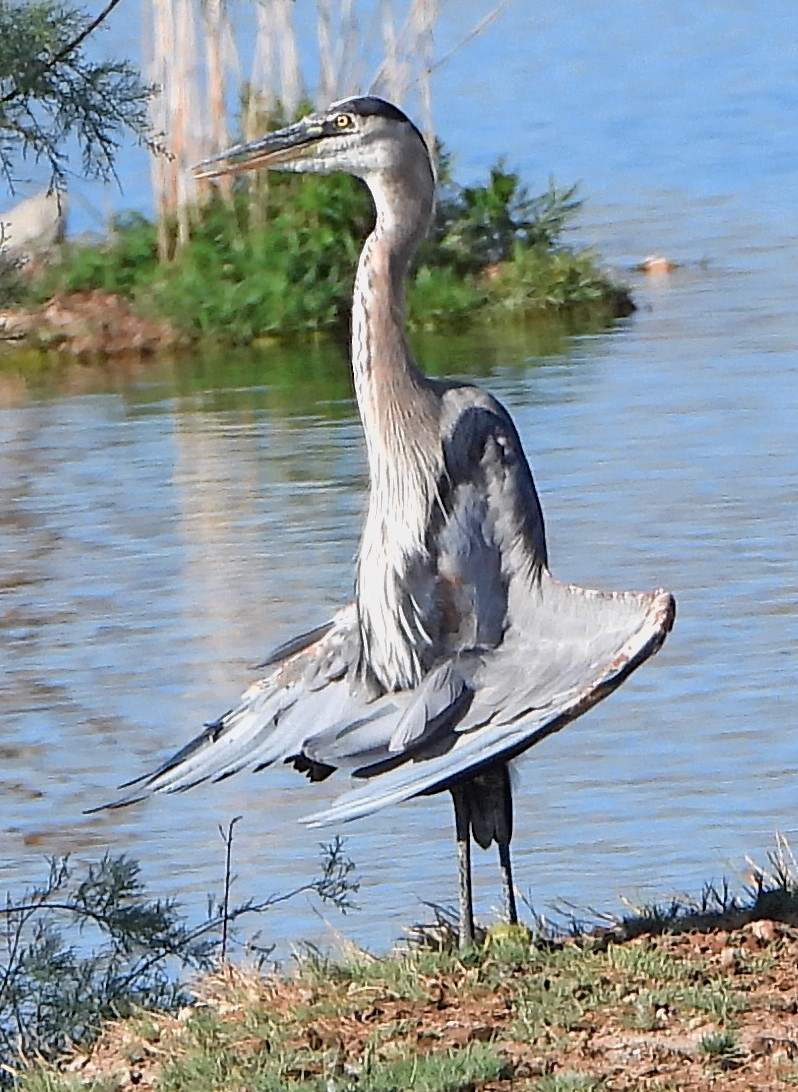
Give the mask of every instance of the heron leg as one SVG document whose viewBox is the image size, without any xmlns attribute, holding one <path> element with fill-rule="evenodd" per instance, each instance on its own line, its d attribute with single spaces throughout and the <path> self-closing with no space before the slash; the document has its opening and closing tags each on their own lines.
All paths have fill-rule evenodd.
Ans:
<svg viewBox="0 0 798 1092">
<path fill-rule="evenodd" d="M 504 916 L 507 923 L 511 925 L 518 925 L 518 919 L 512 872 L 510 849 L 510 839 L 499 841 L 498 846 L 499 860 L 502 879 L 502 885 L 504 905 Z"/>
<path fill-rule="evenodd" d="M 500 772 L 501 784 L 500 798 L 503 822 L 497 825 L 496 837 L 502 882 L 505 921 L 511 925 L 518 925 L 518 918 L 512 872 L 510 846 L 513 828 L 513 811 L 512 788 L 508 765 L 503 765 Z"/>
<path fill-rule="evenodd" d="M 455 786 L 451 789 L 455 813 L 455 829 L 457 846 L 459 909 L 459 943 L 461 948 L 467 948 L 474 944 L 474 928 L 471 861 L 471 832 L 470 813 L 467 796 L 462 786 Z"/>
</svg>

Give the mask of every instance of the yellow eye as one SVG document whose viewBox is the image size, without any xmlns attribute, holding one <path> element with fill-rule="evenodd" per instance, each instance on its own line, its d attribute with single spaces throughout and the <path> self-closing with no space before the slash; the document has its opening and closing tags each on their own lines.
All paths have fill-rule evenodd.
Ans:
<svg viewBox="0 0 798 1092">
<path fill-rule="evenodd" d="M 351 116 L 345 113 L 341 113 L 336 115 L 333 123 L 336 129 L 343 130 L 351 127 L 353 123 Z"/>
</svg>

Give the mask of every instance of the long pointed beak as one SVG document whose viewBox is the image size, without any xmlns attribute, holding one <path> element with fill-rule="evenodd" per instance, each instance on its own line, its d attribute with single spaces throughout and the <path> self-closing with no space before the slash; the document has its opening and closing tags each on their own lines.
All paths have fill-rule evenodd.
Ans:
<svg viewBox="0 0 798 1092">
<path fill-rule="evenodd" d="M 298 160 L 310 155 L 317 141 L 323 134 L 321 125 L 306 118 L 299 122 L 252 141 L 234 146 L 218 155 L 205 160 L 194 166 L 191 171 L 196 179 L 209 179 L 264 168 L 273 167 Z"/>
</svg>

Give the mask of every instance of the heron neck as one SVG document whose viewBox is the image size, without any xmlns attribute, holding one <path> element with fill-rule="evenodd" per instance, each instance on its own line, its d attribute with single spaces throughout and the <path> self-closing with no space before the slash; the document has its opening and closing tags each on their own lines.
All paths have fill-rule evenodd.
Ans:
<svg viewBox="0 0 798 1092">
<path fill-rule="evenodd" d="M 427 166 L 428 184 L 402 187 L 392 178 L 369 181 L 377 212 L 375 228 L 363 247 L 355 282 L 352 322 L 352 362 L 355 388 L 367 446 L 370 478 L 369 504 L 359 552 L 357 594 L 364 663 L 387 691 L 415 685 L 422 677 L 431 642 L 414 602 L 409 574 L 418 568 L 418 559 L 424 556 L 429 513 L 442 470 L 439 431 L 439 398 L 431 381 L 417 367 L 406 341 L 404 323 L 404 285 L 409 263 L 429 224 L 432 208 L 432 178 Z M 414 586 L 423 599 L 429 594 L 416 577 Z"/>
<path fill-rule="evenodd" d="M 433 185 L 429 168 L 424 164 L 424 172 L 410 182 L 387 173 L 367 179 L 376 209 L 375 227 L 363 246 L 355 279 L 352 315 L 352 364 L 356 395 L 365 432 L 373 481 L 377 463 L 393 448 L 392 440 L 401 445 L 406 436 L 409 415 L 417 413 L 430 386 L 414 360 L 406 339 L 405 324 L 405 282 L 412 257 L 428 230 L 433 208 Z"/>
</svg>

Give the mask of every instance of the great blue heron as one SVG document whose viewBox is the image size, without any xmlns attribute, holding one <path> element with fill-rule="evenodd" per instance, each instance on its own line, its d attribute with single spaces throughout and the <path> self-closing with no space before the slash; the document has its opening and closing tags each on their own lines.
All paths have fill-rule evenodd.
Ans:
<svg viewBox="0 0 798 1092">
<path fill-rule="evenodd" d="M 448 790 L 454 801 L 459 871 L 460 941 L 473 942 L 470 843 L 498 844 L 506 918 L 517 921 L 510 857 L 512 806 L 508 762 L 603 698 L 660 646 L 672 624 L 675 604 L 669 593 L 601 592 L 560 583 L 548 571 L 543 518 L 532 476 L 510 415 L 492 396 L 473 386 L 425 377 L 407 346 L 403 321 L 405 280 L 409 262 L 431 223 L 436 185 L 430 155 L 418 130 L 398 108 L 373 96 L 344 100 L 282 129 L 199 164 L 196 177 L 209 178 L 260 168 L 312 173 L 347 172 L 364 180 L 373 197 L 377 221 L 364 245 L 356 273 L 352 313 L 352 369 L 368 455 L 370 495 L 357 568 L 355 599 L 326 624 L 283 645 L 268 660 L 269 673 L 249 688 L 239 703 L 153 773 L 133 783 L 125 803 L 153 791 L 176 791 L 247 768 L 287 761 L 316 782 L 344 767 L 357 783 L 307 822 L 316 825 L 355 819 L 407 798 Z"/>
</svg>

